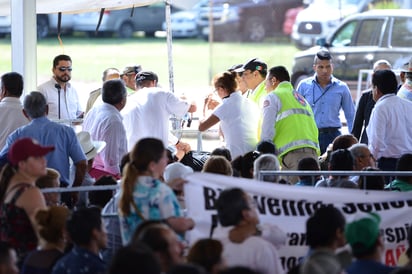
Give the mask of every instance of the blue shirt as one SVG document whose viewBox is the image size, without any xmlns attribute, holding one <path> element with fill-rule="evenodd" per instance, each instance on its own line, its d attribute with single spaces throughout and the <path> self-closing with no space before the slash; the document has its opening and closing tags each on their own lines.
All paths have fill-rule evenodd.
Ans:
<svg viewBox="0 0 412 274">
<path fill-rule="evenodd" d="M 52 274 L 88 274 L 86 273 L 95 274 L 102 274 L 106 273 L 106 265 L 100 257 L 86 249 L 76 246 L 74 246 L 70 252 L 57 261 L 53 269 Z"/>
<path fill-rule="evenodd" d="M 395 270 L 396 268 L 384 265 L 382 263 L 371 260 L 366 260 L 361 259 L 363 260 L 357 260 L 347 267 L 346 272 L 349 274 L 388 274 Z"/>
<path fill-rule="evenodd" d="M 83 151 L 74 131 L 71 127 L 51 121 L 46 116 L 34 119 L 27 125 L 19 128 L 9 135 L 5 145 L 0 152 L 0 165 L 7 163 L 7 156 L 9 149 L 15 140 L 25 137 L 30 137 L 38 141 L 42 145 L 54 145 L 56 149 L 46 155 L 47 163 L 48 167 L 56 169 L 60 174 L 60 181 L 65 183 L 70 184 L 70 165 L 69 158 L 71 158 L 74 164 L 87 159 Z"/>
<path fill-rule="evenodd" d="M 315 75 L 302 81 L 298 86 L 297 90 L 308 102 L 311 106 L 314 113 L 316 123 L 318 128 L 322 128 L 335 127 L 339 128 L 342 126 L 339 115 L 341 107 L 343 109 L 349 130 L 350 133 L 352 130 L 355 112 L 355 108 L 351 94 L 347 84 L 332 76 L 329 84 L 323 89 L 316 80 L 316 75 Z"/>
</svg>

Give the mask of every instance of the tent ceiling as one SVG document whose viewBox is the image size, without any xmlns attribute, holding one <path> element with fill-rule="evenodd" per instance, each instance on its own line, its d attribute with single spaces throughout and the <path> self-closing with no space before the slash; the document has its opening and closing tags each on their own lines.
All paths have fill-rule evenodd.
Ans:
<svg viewBox="0 0 412 274">
<path fill-rule="evenodd" d="M 135 7 L 147 5 L 152 4 L 158 2 L 164 2 L 164 0 L 70 0 L 66 1 L 46 0 L 25 0 L 28 1 L 36 1 L 36 13 L 55 13 L 59 12 L 66 13 L 77 13 L 93 11 L 97 11 L 102 8 L 109 9 L 122 9 L 131 7 L 135 6 Z M 10 0 L 0 0 L 0 16 L 10 15 Z M 187 7 L 189 2 L 195 2 L 188 0 L 176 0 L 170 1 L 174 5 L 182 7 Z"/>
</svg>

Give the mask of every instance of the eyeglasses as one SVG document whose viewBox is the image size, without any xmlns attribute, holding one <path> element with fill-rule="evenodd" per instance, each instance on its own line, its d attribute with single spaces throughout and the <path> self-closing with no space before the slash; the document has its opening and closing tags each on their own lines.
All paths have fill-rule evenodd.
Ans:
<svg viewBox="0 0 412 274">
<path fill-rule="evenodd" d="M 62 72 L 65 72 L 66 70 L 70 72 L 72 71 L 72 67 L 58 67 L 57 69 Z"/>
</svg>

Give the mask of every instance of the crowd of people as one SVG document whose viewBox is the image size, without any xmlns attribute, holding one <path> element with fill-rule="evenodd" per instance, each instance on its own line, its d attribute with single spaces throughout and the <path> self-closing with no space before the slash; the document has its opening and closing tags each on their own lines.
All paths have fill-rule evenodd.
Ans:
<svg viewBox="0 0 412 274">
<path fill-rule="evenodd" d="M 412 273 L 412 259 L 403 267 L 390 267 L 382 263 L 384 243 L 380 236 L 380 216 L 374 213 L 365 214 L 348 223 L 340 210 L 330 205 L 320 208 L 306 221 L 306 234 L 309 252 L 293 269 L 283 269 L 278 250 L 285 245 L 287 232 L 275 226 L 261 227 L 254 201 L 240 186 L 223 190 L 216 201 L 217 226 L 208 238 L 200 239 L 189 246 L 184 244 L 185 234 L 196 226 L 195 220 L 185 214 L 185 177 L 194 172 L 213 173 L 225 176 L 239 177 L 286 185 L 309 187 L 336 187 L 369 190 L 412 191 L 412 176 L 374 176 L 333 175 L 323 177 L 315 171 L 412 171 L 412 103 L 407 92 L 412 92 L 412 61 L 404 65 L 401 85 L 387 60 L 379 60 L 374 64 L 370 90 L 364 92 L 356 108 L 347 84 L 333 76 L 333 58 L 327 50 L 321 49 L 315 56 L 313 65 L 314 75 L 301 81 L 294 89 L 288 70 L 283 66 L 268 67 L 264 61 L 254 58 L 216 75 L 211 82 L 215 92 L 205 98 L 203 109 L 204 119 L 199 121 L 198 131 L 205 131 L 217 124 L 225 146 L 206 153 L 194 152 L 188 144 L 173 135 L 169 125 L 171 115 L 178 119 L 197 110 L 197 105 L 160 87 L 157 74 L 138 65 L 126 67 L 122 73 L 116 68 L 108 68 L 103 72 L 102 87 L 90 93 L 86 110 L 82 109 L 76 89 L 71 83 L 72 60 L 67 54 L 54 57 L 52 67 L 53 77 L 22 98 L 24 86 L 21 74 L 10 72 L 1 76 L 0 114 L 4 117 L 0 123 L 0 273 L 159 273 L 354 273 Z M 343 110 L 350 134 L 341 134 L 340 110 Z M 284 176 L 282 171 L 314 171 L 312 175 Z M 412 258 L 412 229 L 409 229 L 407 257 Z M 93 191 L 93 186 L 116 186 L 105 190 Z M 76 192 L 78 186 L 89 186 L 88 191 Z M 81 124 L 81 131 L 75 132 L 72 123 Z M 73 188 L 72 191 L 55 191 L 62 188 Z M 265 171 L 281 171 L 276 175 Z M 342 250 L 345 245 L 351 248 Z"/>
</svg>

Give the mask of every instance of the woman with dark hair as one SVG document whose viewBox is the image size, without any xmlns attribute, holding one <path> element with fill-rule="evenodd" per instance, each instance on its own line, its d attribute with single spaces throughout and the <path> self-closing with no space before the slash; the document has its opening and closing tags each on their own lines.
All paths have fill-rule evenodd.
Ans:
<svg viewBox="0 0 412 274">
<path fill-rule="evenodd" d="M 28 252 L 36 248 L 37 244 L 37 237 L 34 229 L 35 225 L 35 212 L 39 209 L 45 208 L 46 205 L 44 197 L 40 190 L 36 187 L 35 182 L 39 177 L 46 175 L 47 162 L 45 156 L 48 153 L 54 150 L 54 146 L 42 146 L 30 138 L 23 138 L 14 142 L 10 148 L 8 155 L 9 162 L 3 168 L 0 175 L 0 241 L 8 242 L 17 252 L 19 265 L 21 265 Z"/>
<path fill-rule="evenodd" d="M 153 138 L 144 138 L 137 142 L 130 154 L 130 162 L 125 165 L 123 174 L 119 204 L 119 209 L 120 225 L 123 244 L 127 244 L 130 240 L 136 227 L 145 220 L 163 220 L 169 224 L 176 232 L 181 233 L 193 228 L 194 224 L 193 220 L 189 218 L 175 218 L 181 216 L 179 204 L 173 190 L 159 179 L 163 173 L 168 161 L 165 148 L 161 140 Z"/>
<path fill-rule="evenodd" d="M 223 247 L 222 243 L 218 240 L 214 239 L 206 239 L 201 239 L 196 242 L 190 249 L 186 260 L 190 263 L 196 264 L 203 267 L 208 273 L 212 274 L 216 274 L 220 271 L 226 268 L 225 262 L 222 256 L 223 252 Z"/>
<path fill-rule="evenodd" d="M 215 91 L 222 100 L 222 104 L 217 107 L 209 117 L 199 123 L 199 131 L 204 131 L 208 129 L 219 122 L 220 122 L 220 127 L 226 143 L 226 147 L 230 150 L 232 159 L 235 159 L 236 157 L 254 149 L 258 141 L 258 124 L 260 111 L 254 103 L 242 96 L 240 91 L 236 91 L 237 87 L 236 77 L 229 72 L 224 72 L 224 73 L 216 75 L 213 80 Z"/>
</svg>

